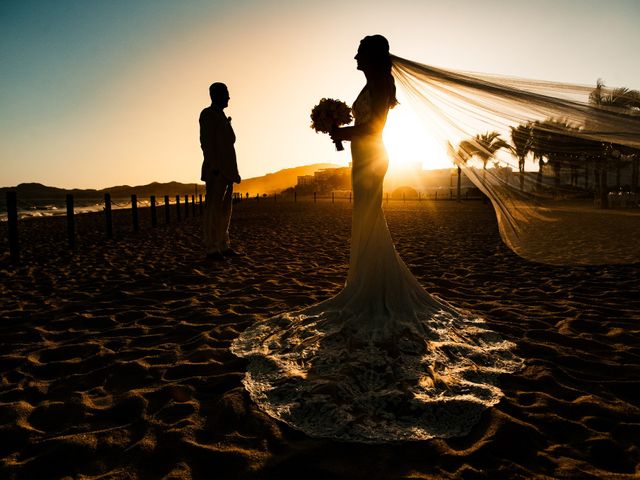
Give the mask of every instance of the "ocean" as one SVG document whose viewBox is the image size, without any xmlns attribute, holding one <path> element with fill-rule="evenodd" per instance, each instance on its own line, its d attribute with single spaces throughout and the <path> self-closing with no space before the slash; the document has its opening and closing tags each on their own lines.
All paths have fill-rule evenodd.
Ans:
<svg viewBox="0 0 640 480">
<path fill-rule="evenodd" d="M 18 219 L 27 218 L 66 215 L 66 203 L 65 199 L 57 198 L 36 198 L 22 199 L 18 198 Z M 74 200 L 74 214 L 104 211 L 104 200 L 101 198 L 80 198 Z M 131 208 L 131 198 L 112 198 L 111 205 L 113 210 Z M 0 198 L 0 222 L 6 222 L 8 217 L 5 198 Z M 138 207 L 146 207 L 150 205 L 149 199 L 138 199 L 137 203 Z"/>
</svg>

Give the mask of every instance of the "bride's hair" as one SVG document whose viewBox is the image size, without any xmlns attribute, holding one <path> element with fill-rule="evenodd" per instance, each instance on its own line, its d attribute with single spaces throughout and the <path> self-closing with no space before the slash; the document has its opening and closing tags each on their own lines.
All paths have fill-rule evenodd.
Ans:
<svg viewBox="0 0 640 480">
<path fill-rule="evenodd" d="M 371 60 L 372 72 L 374 81 L 380 86 L 384 88 L 388 98 L 390 107 L 391 108 L 398 104 L 396 96 L 396 89 L 394 79 L 391 72 L 392 65 L 388 40 L 382 35 L 378 34 L 364 37 L 361 41 L 361 47 L 367 51 Z"/>
</svg>

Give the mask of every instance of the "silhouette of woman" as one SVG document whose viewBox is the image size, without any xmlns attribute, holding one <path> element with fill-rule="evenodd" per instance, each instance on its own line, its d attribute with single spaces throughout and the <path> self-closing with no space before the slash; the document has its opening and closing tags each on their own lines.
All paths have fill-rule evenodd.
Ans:
<svg viewBox="0 0 640 480">
<path fill-rule="evenodd" d="M 522 362 L 511 353 L 513 345 L 485 328 L 482 320 L 429 295 L 414 277 L 396 252 L 382 209 L 382 187 L 388 164 L 388 157 L 381 137 L 389 109 L 397 104 L 388 41 L 379 34 L 362 39 L 356 57 L 357 67 L 366 76 L 366 84 L 353 104 L 354 126 L 334 129 L 331 139 L 351 141 L 352 185 L 354 197 L 349 273 L 344 288 L 334 297 L 296 312 L 282 314 L 256 323 L 233 341 L 232 352 L 250 360 L 244 383 L 255 402 L 268 414 L 312 436 L 373 443 L 465 435 L 486 408 L 498 402 L 502 395 L 496 384 L 497 374 L 516 370 Z"/>
</svg>

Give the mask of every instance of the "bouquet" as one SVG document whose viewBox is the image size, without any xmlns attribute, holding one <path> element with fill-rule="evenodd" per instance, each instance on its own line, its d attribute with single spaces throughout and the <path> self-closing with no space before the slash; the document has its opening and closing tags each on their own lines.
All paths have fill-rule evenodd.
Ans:
<svg viewBox="0 0 640 480">
<path fill-rule="evenodd" d="M 350 107 L 345 103 L 338 100 L 324 98 L 312 109 L 311 116 L 312 122 L 311 127 L 317 132 L 329 133 L 335 128 L 350 123 L 352 119 Z M 336 149 L 339 151 L 345 150 L 341 141 L 335 141 Z"/>
</svg>

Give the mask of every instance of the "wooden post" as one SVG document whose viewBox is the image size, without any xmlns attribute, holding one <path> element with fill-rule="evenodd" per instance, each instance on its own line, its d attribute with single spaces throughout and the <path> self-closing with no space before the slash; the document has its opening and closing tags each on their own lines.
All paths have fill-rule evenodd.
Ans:
<svg viewBox="0 0 640 480">
<path fill-rule="evenodd" d="M 176 195 L 175 199 L 176 201 L 176 218 L 177 222 L 180 222 L 181 220 L 180 198 L 180 195 Z"/>
<path fill-rule="evenodd" d="M 165 212 L 165 223 L 168 224 L 170 223 L 170 205 L 169 196 L 165 194 L 164 198 Z"/>
<path fill-rule="evenodd" d="M 112 210 L 110 193 L 105 193 L 104 196 L 105 223 L 105 233 L 107 238 L 112 238 L 113 234 Z"/>
<path fill-rule="evenodd" d="M 202 215 L 203 213 L 203 198 L 202 194 L 199 194 L 199 214 Z"/>
<path fill-rule="evenodd" d="M 151 223 L 152 227 L 156 227 L 157 225 L 157 221 L 156 202 L 156 198 L 153 194 L 150 198 L 150 205 Z"/>
<path fill-rule="evenodd" d="M 192 216 L 195 217 L 196 215 L 196 210 L 195 195 L 192 195 L 191 198 L 192 212 Z"/>
<path fill-rule="evenodd" d="M 314 198 L 314 203 L 318 202 L 317 201 L 317 192 L 314 192 L 313 196 Z"/>
<path fill-rule="evenodd" d="M 132 193 L 131 197 L 131 201 L 132 223 L 132 229 L 134 233 L 137 233 L 139 230 L 138 216 L 137 201 L 137 195 Z"/>
<path fill-rule="evenodd" d="M 435 195 L 435 199 L 437 202 L 438 198 L 438 193 L 436 190 Z"/>
<path fill-rule="evenodd" d="M 18 224 L 17 207 L 17 195 L 15 191 L 8 191 L 6 194 L 6 200 L 8 219 L 8 234 L 10 253 L 10 259 L 12 263 L 17 264 L 19 261 L 20 256 L 19 249 Z"/>
<path fill-rule="evenodd" d="M 351 203 L 352 199 L 352 193 L 350 190 L 349 195 L 349 203 Z"/>
<path fill-rule="evenodd" d="M 298 192 L 294 191 L 294 203 L 297 202 L 297 193 Z"/>
<path fill-rule="evenodd" d="M 257 193 L 256 196 L 256 201 L 259 202 L 260 196 L 259 198 L 259 193 Z"/>
<path fill-rule="evenodd" d="M 74 206 L 74 200 L 72 194 L 67 194 L 66 197 L 67 228 L 67 233 L 69 246 L 71 249 L 75 248 L 76 243 L 75 240 L 75 229 Z"/>
<path fill-rule="evenodd" d="M 189 196 L 185 194 L 184 196 L 185 206 L 185 219 L 189 217 Z"/>
</svg>

